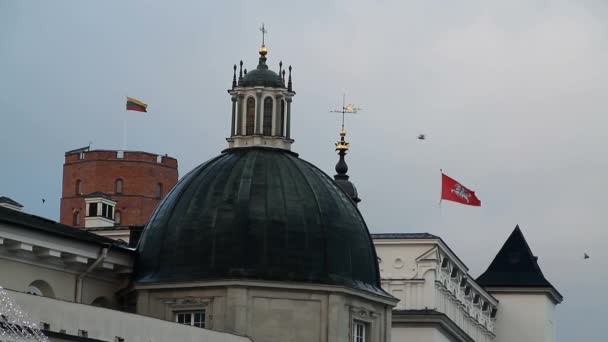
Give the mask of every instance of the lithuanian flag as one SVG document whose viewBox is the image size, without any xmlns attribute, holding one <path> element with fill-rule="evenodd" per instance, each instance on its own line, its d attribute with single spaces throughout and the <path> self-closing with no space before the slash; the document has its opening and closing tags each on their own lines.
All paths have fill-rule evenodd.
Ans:
<svg viewBox="0 0 608 342">
<path fill-rule="evenodd" d="M 127 97 L 126 110 L 129 110 L 143 112 L 147 112 L 146 108 L 147 108 L 148 105 L 143 102 L 133 98 L 129 97 Z"/>
</svg>

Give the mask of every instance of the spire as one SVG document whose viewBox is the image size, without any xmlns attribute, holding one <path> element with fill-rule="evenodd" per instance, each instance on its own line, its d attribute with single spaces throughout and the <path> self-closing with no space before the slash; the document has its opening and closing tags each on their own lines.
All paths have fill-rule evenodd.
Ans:
<svg viewBox="0 0 608 342">
<path fill-rule="evenodd" d="M 288 69 L 289 70 L 288 83 L 288 91 L 292 92 L 292 80 L 291 73 L 292 69 L 291 64 Z"/>
<path fill-rule="evenodd" d="M 335 144 L 336 148 L 335 148 L 339 156 L 339 160 L 335 167 L 336 173 L 333 178 L 343 191 L 352 199 L 355 204 L 359 203 L 361 200 L 358 196 L 357 190 L 353 183 L 349 181 L 349 177 L 347 174 L 348 170 L 348 166 L 345 161 L 345 156 L 349 148 L 349 143 L 345 140 L 346 132 L 345 130 L 341 130 L 339 134 L 340 134 L 340 139 Z"/>
<path fill-rule="evenodd" d="M 261 24 L 263 25 L 259 28 L 262 33 L 262 42 L 261 46 L 259 50 L 260 57 L 259 59 L 259 63 L 257 67 L 257 69 L 268 69 L 268 67 L 266 64 L 266 59 L 267 61 L 266 55 L 268 52 L 268 50 L 265 44 L 265 36 L 268 31 L 265 28 L 264 23 Z"/>
<path fill-rule="evenodd" d="M 243 77 L 243 61 L 241 60 L 239 65 L 240 65 L 239 69 L 239 73 L 238 84 L 240 87 Z"/>
<path fill-rule="evenodd" d="M 538 258 L 534 256 L 519 226 L 517 225 L 496 256 L 486 271 L 480 276 L 476 280 L 478 284 L 484 287 L 504 287 L 549 288 L 553 290 L 562 298 L 549 281 L 544 276 L 537 262 Z"/>
<path fill-rule="evenodd" d="M 232 89 L 234 89 L 237 85 L 236 75 L 236 71 L 237 67 L 235 63 L 233 69 L 233 74 Z"/>
</svg>

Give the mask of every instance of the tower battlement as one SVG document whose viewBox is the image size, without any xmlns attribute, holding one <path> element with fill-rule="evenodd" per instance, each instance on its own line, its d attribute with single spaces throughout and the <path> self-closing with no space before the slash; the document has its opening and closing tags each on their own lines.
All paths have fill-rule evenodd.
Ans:
<svg viewBox="0 0 608 342">
<path fill-rule="evenodd" d="M 139 151 L 109 150 L 91 150 L 87 147 L 65 152 L 63 171 L 63 182 L 60 215 L 60 223 L 81 227 L 94 227 L 87 223 L 102 221 L 104 225 L 142 225 L 146 224 L 155 208 L 161 200 L 175 184 L 178 178 L 178 164 L 177 159 L 168 156 Z M 104 198 L 111 201 L 106 203 L 108 207 L 104 212 L 102 203 L 95 203 L 85 200 L 93 195 L 97 198 Z"/>
<path fill-rule="evenodd" d="M 83 148 L 65 152 L 65 164 L 88 161 L 109 161 L 113 160 L 118 161 L 135 161 L 159 164 L 170 167 L 177 168 L 177 159 L 174 158 L 167 155 L 161 155 L 147 152 L 139 151 L 113 150 L 90 150 L 87 148 Z"/>
</svg>

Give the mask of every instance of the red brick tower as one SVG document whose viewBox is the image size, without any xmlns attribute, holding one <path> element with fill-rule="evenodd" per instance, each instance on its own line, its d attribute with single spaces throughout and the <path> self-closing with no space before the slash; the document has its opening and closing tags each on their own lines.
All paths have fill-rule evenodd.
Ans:
<svg viewBox="0 0 608 342">
<path fill-rule="evenodd" d="M 178 180 L 177 160 L 171 157 L 136 151 L 92 150 L 84 148 L 66 152 L 63 170 L 63 184 L 60 214 L 60 223 L 81 227 L 95 227 L 116 225 L 125 226 L 146 224 L 157 205 Z"/>
</svg>

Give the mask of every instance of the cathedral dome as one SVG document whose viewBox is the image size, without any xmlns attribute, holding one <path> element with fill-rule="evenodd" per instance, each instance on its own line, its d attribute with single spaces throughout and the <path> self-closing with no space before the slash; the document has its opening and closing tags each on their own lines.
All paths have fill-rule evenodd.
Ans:
<svg viewBox="0 0 608 342">
<path fill-rule="evenodd" d="M 296 154 L 286 150 L 260 147 L 228 149 L 218 156 L 199 166 L 182 178 L 158 207 L 144 231 L 137 249 L 135 280 L 140 283 L 181 282 L 216 280 L 250 280 L 281 281 L 346 286 L 378 294 L 387 295 L 380 287 L 380 281 L 374 246 L 365 223 L 354 203 L 334 181 L 313 165 L 299 158 Z"/>
<path fill-rule="evenodd" d="M 251 71 L 246 74 L 241 81 L 240 86 L 245 87 L 261 86 L 268 87 L 281 88 L 285 88 L 282 78 L 275 72 L 267 68 L 262 68 L 261 69 L 259 65 L 258 68 Z"/>
</svg>

